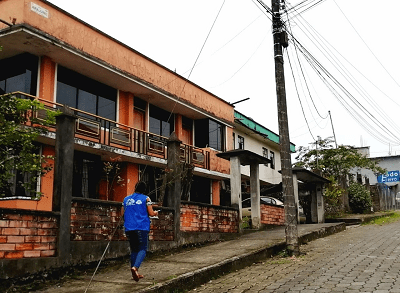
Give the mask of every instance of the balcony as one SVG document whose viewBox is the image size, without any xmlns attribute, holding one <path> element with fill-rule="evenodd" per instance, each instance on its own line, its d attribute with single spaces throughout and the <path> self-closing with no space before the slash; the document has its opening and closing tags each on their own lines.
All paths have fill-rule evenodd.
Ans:
<svg viewBox="0 0 400 293">
<path fill-rule="evenodd" d="M 70 108 L 77 117 L 75 128 L 75 137 L 84 140 L 141 154 L 155 157 L 163 159 L 167 159 L 167 144 L 168 138 L 137 129 L 108 119 L 85 112 L 74 108 Z M 197 167 L 210 170 L 210 152 L 206 150 L 182 143 L 180 148 L 181 152 L 180 156 L 182 162 L 192 164 Z M 47 109 L 52 110 L 63 107 L 62 104 L 47 101 L 25 93 L 19 92 L 15 92 L 6 95 L 13 95 L 19 98 L 31 99 L 35 99 L 41 102 Z M 27 115 L 34 115 L 35 118 L 44 119 L 46 114 L 44 110 L 38 110 L 27 113 Z M 36 126 L 28 119 L 27 126 Z M 55 132 L 55 126 L 48 129 Z"/>
</svg>

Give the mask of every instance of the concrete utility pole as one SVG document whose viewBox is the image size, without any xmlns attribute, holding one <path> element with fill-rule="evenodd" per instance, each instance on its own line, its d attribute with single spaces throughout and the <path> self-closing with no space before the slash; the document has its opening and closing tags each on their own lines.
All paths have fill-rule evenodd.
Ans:
<svg viewBox="0 0 400 293">
<path fill-rule="evenodd" d="M 284 30 L 280 15 L 280 3 L 283 0 L 272 0 L 272 9 L 274 52 L 276 88 L 277 95 L 278 117 L 280 144 L 281 165 L 282 183 L 284 201 L 286 234 L 286 245 L 289 253 L 295 255 L 299 255 L 299 248 L 297 224 L 297 213 L 295 204 L 294 193 L 293 178 L 291 162 L 290 145 L 287 114 L 287 110 L 285 86 L 283 59 L 283 53 L 282 46 L 288 47 L 287 36 Z"/>
</svg>

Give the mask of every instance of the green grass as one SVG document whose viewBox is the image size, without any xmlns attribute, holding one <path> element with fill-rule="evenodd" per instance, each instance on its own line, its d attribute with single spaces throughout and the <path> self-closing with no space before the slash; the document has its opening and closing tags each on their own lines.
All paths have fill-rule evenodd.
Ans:
<svg viewBox="0 0 400 293">
<path fill-rule="evenodd" d="M 396 222 L 400 220 L 400 212 L 397 212 L 397 211 L 387 216 L 380 217 L 380 218 L 373 219 L 370 221 L 363 223 L 363 225 L 382 225 L 391 223 Z"/>
</svg>

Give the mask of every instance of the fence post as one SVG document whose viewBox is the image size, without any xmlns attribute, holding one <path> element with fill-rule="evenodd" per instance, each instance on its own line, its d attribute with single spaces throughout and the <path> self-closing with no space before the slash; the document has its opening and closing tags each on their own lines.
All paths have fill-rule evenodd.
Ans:
<svg viewBox="0 0 400 293">
<path fill-rule="evenodd" d="M 174 131 L 170 137 L 167 143 L 167 167 L 169 170 L 167 180 L 168 191 L 167 196 L 166 202 L 167 206 L 173 208 L 175 212 L 174 215 L 174 233 L 175 241 L 179 241 L 180 227 L 180 218 L 181 196 L 181 181 L 182 165 L 180 161 L 180 148 L 181 142 L 176 135 Z"/>
<path fill-rule="evenodd" d="M 76 117 L 71 109 L 65 105 L 61 110 L 63 113 L 56 117 L 56 131 L 55 154 L 54 184 L 53 209 L 55 211 L 60 212 L 60 218 L 58 238 L 58 255 L 61 265 L 66 265 L 70 263 L 71 259 L 70 231 L 73 176 L 74 142 L 75 125 Z"/>
</svg>

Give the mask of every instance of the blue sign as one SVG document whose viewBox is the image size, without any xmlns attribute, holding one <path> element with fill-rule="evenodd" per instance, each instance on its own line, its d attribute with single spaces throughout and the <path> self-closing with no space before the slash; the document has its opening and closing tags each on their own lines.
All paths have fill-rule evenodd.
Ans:
<svg viewBox="0 0 400 293">
<path fill-rule="evenodd" d="M 377 178 L 378 183 L 383 183 L 396 182 L 400 181 L 400 174 L 399 170 L 395 170 L 397 171 L 389 171 L 385 174 L 383 175 L 379 175 Z"/>
</svg>

